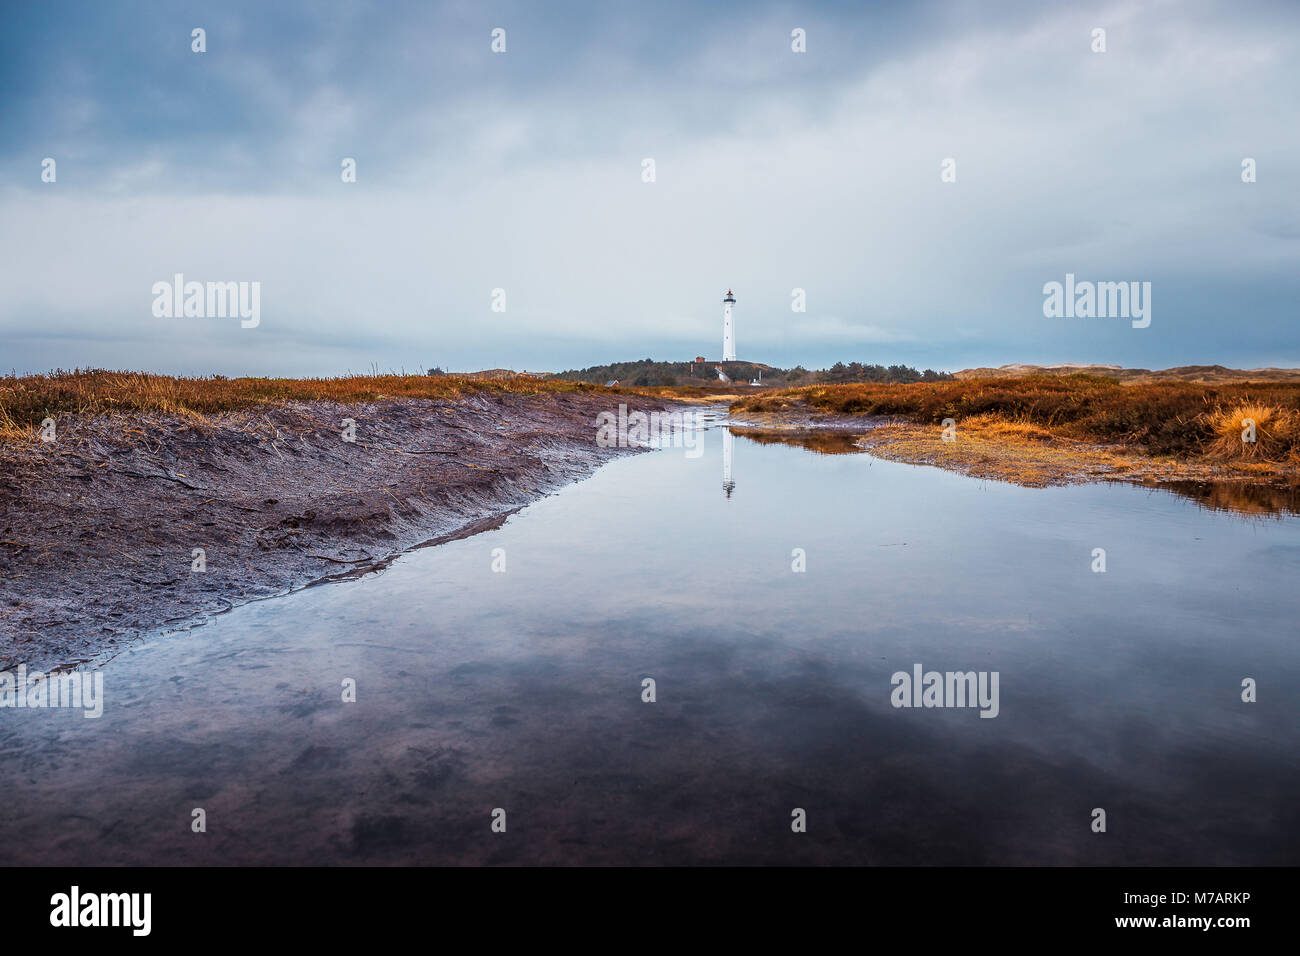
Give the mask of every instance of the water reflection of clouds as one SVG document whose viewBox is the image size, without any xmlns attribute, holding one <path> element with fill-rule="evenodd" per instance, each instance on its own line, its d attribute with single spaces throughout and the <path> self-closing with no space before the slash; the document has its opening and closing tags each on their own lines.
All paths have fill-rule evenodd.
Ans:
<svg viewBox="0 0 1300 956">
<path fill-rule="evenodd" d="M 730 443 L 747 487 L 719 508 L 717 471 L 674 452 L 625 457 L 483 534 L 408 554 L 382 573 L 240 608 L 191 633 L 157 638 L 105 667 L 106 711 L 98 734 L 47 721 L 0 722 L 0 750 L 12 766 L 0 830 L 0 860 L 23 854 L 31 832 L 59 834 L 39 847 L 44 862 L 887 863 L 1282 863 L 1295 861 L 1300 834 L 1287 829 L 1300 779 L 1292 749 L 1300 703 L 1283 689 L 1300 681 L 1289 586 L 1300 549 L 1300 522 L 1248 524 L 1118 484 L 1036 490 L 967 480 L 951 473 L 756 440 Z M 918 662 L 936 669 L 999 670 L 1001 714 L 891 708 L 890 673 Z M 158 822 L 177 818 L 177 807 L 205 806 L 215 826 L 205 842 Z M 511 841 L 485 839 L 487 808 L 509 808 Z M 1237 702 L 1234 683 L 1245 673 L 1262 678 L 1257 711 Z M 787 840 L 790 806 L 809 809 L 809 840 Z M 1091 807 L 1106 806 L 1113 829 L 1100 839 L 1086 825 Z M 1089 550 L 1107 544 L 1111 572 L 1089 573 Z M 791 574 L 788 555 L 793 545 L 808 549 L 808 573 Z M 706 454 L 725 452 L 729 430 L 709 428 Z M 339 704 L 339 679 L 357 679 L 358 703 Z M 507 548 L 510 572 L 492 574 L 488 554 Z M 656 678 L 658 702 L 641 703 L 640 680 Z"/>
</svg>

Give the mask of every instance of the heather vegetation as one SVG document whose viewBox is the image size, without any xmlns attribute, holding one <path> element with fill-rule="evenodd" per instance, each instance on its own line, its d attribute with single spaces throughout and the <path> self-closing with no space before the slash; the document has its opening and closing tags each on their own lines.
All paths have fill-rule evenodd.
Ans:
<svg viewBox="0 0 1300 956">
<path fill-rule="evenodd" d="M 897 416 L 911 421 L 938 425 L 945 419 L 995 421 L 1031 428 L 1035 434 L 1096 443 L 1130 446 L 1147 454 L 1275 461 L 1300 459 L 1300 383 L 1237 383 L 1213 385 L 1180 382 L 1122 385 L 1112 378 L 1085 375 L 987 379 L 968 379 L 936 383 L 827 385 L 768 392 L 736 401 L 731 408 L 740 412 L 785 412 L 799 409 L 826 414 L 865 416 Z M 1255 441 L 1241 440 L 1253 422 Z"/>
<path fill-rule="evenodd" d="M 1017 435 L 1124 446 L 1146 454 L 1260 462 L 1300 461 L 1300 384 L 1276 382 L 1208 384 L 1170 381 L 1123 385 L 1113 378 L 1090 375 L 1048 375 L 998 379 L 926 380 L 927 374 L 900 366 L 837 365 L 821 373 L 728 363 L 736 378 L 761 372 L 764 384 L 781 381 L 779 375 L 810 376 L 884 375 L 881 381 L 843 382 L 828 379 L 792 388 L 764 389 L 733 402 L 735 412 L 805 412 L 846 416 L 892 416 L 916 423 L 939 424 L 947 419 L 997 428 L 1007 442 Z M 404 399 L 451 399 L 485 390 L 530 394 L 595 390 L 590 379 L 619 379 L 622 388 L 653 390 L 659 397 L 689 397 L 717 380 L 701 374 L 675 377 L 676 386 L 659 379 L 661 367 L 674 365 L 646 360 L 547 378 L 444 375 L 361 375 L 305 379 L 273 378 L 177 377 L 134 372 L 87 370 L 0 378 L 0 439 L 31 438 L 42 419 L 60 414 L 165 413 L 198 423 L 208 415 L 265 404 L 320 401 L 348 403 Z M 1248 431 L 1254 441 L 1241 440 Z"/>
<path fill-rule="evenodd" d="M 169 414 L 196 421 L 206 415 L 267 404 L 297 401 L 365 402 L 395 399 L 448 399 L 475 392 L 494 391 L 529 393 L 589 390 L 589 386 L 567 382 L 550 382 L 528 377 L 494 380 L 455 376 L 405 375 L 356 375 L 340 377 L 300 379 L 278 378 L 176 377 L 135 372 L 77 370 L 25 376 L 0 377 L 0 439 L 29 437 L 43 419 L 63 413 L 96 414 L 119 412 L 143 412 Z"/>
</svg>

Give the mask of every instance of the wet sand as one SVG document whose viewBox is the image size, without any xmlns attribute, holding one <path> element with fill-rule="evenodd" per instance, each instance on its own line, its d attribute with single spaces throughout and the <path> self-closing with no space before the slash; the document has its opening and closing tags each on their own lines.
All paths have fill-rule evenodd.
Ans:
<svg viewBox="0 0 1300 956">
<path fill-rule="evenodd" d="M 582 477 L 625 450 L 596 446 L 595 417 L 622 401 L 647 411 L 673 405 L 657 399 L 563 393 L 529 395 L 510 393 L 476 394 L 449 401 L 406 400 L 347 405 L 319 402 L 270 405 L 202 420 L 158 415 L 58 416 L 56 441 L 0 444 L 0 667 L 60 668 L 105 658 L 149 631 L 187 627 L 209 615 L 336 576 L 367 573 L 412 547 L 482 530 L 533 500 Z M 343 440 L 344 419 L 355 421 L 355 441 Z"/>
</svg>

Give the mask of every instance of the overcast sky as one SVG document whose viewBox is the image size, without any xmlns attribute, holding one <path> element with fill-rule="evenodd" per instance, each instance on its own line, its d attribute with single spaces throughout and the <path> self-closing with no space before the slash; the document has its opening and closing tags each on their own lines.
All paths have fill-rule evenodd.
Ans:
<svg viewBox="0 0 1300 956">
<path fill-rule="evenodd" d="M 722 294 L 735 289 L 738 357 L 782 366 L 856 360 L 947 369 L 1012 362 L 1300 366 L 1300 4 L 1283 2 L 710 4 L 682 3 L 160 2 L 6 3 L 0 18 L 0 368 L 22 372 L 88 366 L 193 373 L 318 375 L 369 369 L 563 369 L 625 359 L 720 357 Z M 261 325 L 220 318 L 155 318 L 152 286 L 181 272 L 187 280 L 261 282 Z M 1151 282 L 1151 320 L 1045 318 L 1043 286 L 1070 273 L 1082 280 Z M 340 181 L 343 158 L 356 159 L 357 182 Z M 1257 183 L 1241 182 L 1245 157 L 1257 160 Z M 191 52 L 193 28 L 206 30 L 206 53 Z M 791 311 L 793 289 L 806 290 L 807 312 Z M 493 28 L 505 29 L 506 53 L 491 51 Z M 806 30 L 806 53 L 791 51 L 793 29 Z M 56 182 L 41 182 L 44 158 L 56 160 Z M 956 182 L 940 181 L 945 158 L 956 160 Z M 1093 29 L 1105 29 L 1106 52 L 1093 52 Z M 491 310 L 496 288 L 505 290 L 506 311 Z M 644 159 L 654 159 L 655 182 L 643 182 Z"/>
</svg>

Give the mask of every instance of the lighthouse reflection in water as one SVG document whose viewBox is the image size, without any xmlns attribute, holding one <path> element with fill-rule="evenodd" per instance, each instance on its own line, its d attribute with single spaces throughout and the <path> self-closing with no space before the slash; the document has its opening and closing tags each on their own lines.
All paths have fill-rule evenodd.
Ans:
<svg viewBox="0 0 1300 956">
<path fill-rule="evenodd" d="M 734 436 L 729 427 L 722 430 L 723 448 L 723 481 L 722 485 L 726 498 L 730 499 L 735 486 L 735 482 L 732 477 L 732 463 L 734 444 Z"/>
</svg>

